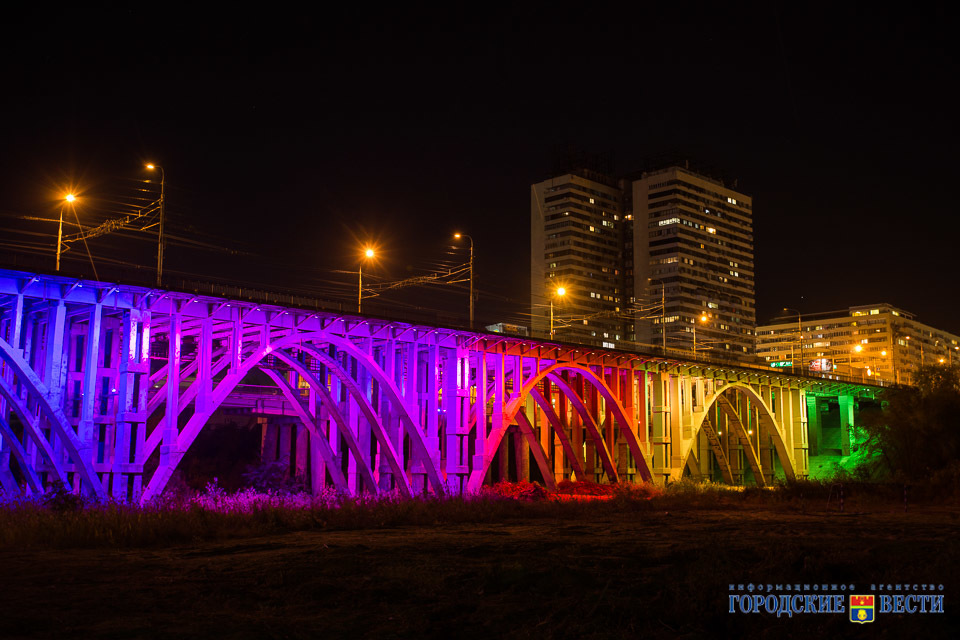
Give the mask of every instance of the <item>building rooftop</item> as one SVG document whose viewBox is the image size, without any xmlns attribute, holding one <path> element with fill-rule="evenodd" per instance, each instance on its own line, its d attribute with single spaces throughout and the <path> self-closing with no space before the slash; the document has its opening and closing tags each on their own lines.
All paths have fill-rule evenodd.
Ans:
<svg viewBox="0 0 960 640">
<path fill-rule="evenodd" d="M 911 320 L 916 319 L 914 314 L 888 303 L 875 303 L 873 304 L 851 306 L 846 309 L 841 309 L 823 312 L 802 313 L 803 322 L 841 317 L 855 317 L 865 315 L 870 315 L 870 311 L 875 309 L 881 313 L 890 312 Z M 796 312 L 784 315 L 777 315 L 762 325 L 791 324 L 798 322 Z"/>
</svg>

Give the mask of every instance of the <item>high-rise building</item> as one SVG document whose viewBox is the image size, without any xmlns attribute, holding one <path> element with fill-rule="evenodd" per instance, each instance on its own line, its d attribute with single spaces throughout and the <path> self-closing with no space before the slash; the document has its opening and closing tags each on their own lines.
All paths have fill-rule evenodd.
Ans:
<svg viewBox="0 0 960 640">
<path fill-rule="evenodd" d="M 721 182 L 675 166 L 645 173 L 630 182 L 630 206 L 633 218 L 632 263 L 627 275 L 636 297 L 647 308 L 663 300 L 660 317 L 638 320 L 636 334 L 638 343 L 694 350 L 709 358 L 752 358 L 754 344 L 755 302 L 752 198 L 727 187 Z"/>
<path fill-rule="evenodd" d="M 915 384 L 917 369 L 922 366 L 960 363 L 960 337 L 918 322 L 913 314 L 886 303 L 851 307 L 846 310 L 805 314 L 793 313 L 776 318 L 757 328 L 757 356 L 775 367 L 795 372 L 835 373 L 841 376 L 884 384 L 891 383 Z"/>
<path fill-rule="evenodd" d="M 623 193 L 613 179 L 587 169 L 558 176 L 531 186 L 531 326 L 535 334 L 549 335 L 552 314 L 555 339 L 614 348 L 624 337 L 624 324 L 619 316 L 623 303 Z"/>
<path fill-rule="evenodd" d="M 752 199 L 715 180 L 681 167 L 672 167 L 617 179 L 591 170 L 573 170 L 531 186 L 531 300 L 533 333 L 548 335 L 551 304 L 556 339 L 599 346 L 645 350 L 664 348 L 714 359 L 752 359 L 755 326 L 753 266 Z"/>
</svg>

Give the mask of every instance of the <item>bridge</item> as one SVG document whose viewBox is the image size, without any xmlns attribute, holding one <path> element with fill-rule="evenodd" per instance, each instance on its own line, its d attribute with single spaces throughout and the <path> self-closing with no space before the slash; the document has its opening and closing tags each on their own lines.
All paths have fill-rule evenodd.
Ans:
<svg viewBox="0 0 960 640">
<path fill-rule="evenodd" d="M 670 482 L 686 476 L 768 486 L 777 479 L 807 477 L 811 444 L 822 437 L 818 402 L 832 402 L 840 409 L 839 449 L 848 455 L 856 402 L 873 398 L 880 388 L 848 381 L 794 375 L 781 371 L 509 336 L 235 298 L 0 269 L 0 482 L 6 491 L 41 492 L 58 481 L 82 494 L 144 502 L 160 494 L 201 430 L 225 407 L 245 406 L 263 416 L 265 436 L 277 415 L 296 427 L 270 441 L 276 455 L 288 458 L 314 491 L 330 486 L 348 493 L 460 494 L 501 479 L 541 481 L 550 489 L 565 478 L 603 482 Z"/>
</svg>

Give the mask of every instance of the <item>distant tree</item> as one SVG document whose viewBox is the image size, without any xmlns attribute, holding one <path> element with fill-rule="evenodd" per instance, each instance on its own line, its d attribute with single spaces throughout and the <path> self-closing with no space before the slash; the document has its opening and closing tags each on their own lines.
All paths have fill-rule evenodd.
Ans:
<svg viewBox="0 0 960 640">
<path fill-rule="evenodd" d="M 918 373 L 916 386 L 895 386 L 885 391 L 882 400 L 882 410 L 861 416 L 860 426 L 866 433 L 867 463 L 875 476 L 896 478 L 901 480 L 922 481 L 951 466 L 956 466 L 960 457 L 960 366 L 932 366 L 922 368 Z"/>
</svg>

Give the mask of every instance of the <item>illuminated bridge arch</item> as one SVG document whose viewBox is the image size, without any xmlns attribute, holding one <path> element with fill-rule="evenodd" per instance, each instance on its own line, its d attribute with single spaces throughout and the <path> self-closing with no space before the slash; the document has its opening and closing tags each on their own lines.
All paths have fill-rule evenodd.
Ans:
<svg viewBox="0 0 960 640">
<path fill-rule="evenodd" d="M 394 381 L 387 376 L 377 362 L 348 339 L 326 331 L 292 334 L 277 339 L 265 346 L 259 345 L 236 370 L 225 375 L 211 391 L 210 398 L 202 402 L 171 441 L 172 447 L 167 448 L 168 459 L 162 461 L 142 494 L 141 502 L 145 502 L 160 494 L 186 452 L 214 413 L 255 367 L 267 374 L 280 390 L 302 424 L 316 437 L 334 484 L 340 489 L 346 489 L 345 480 L 337 469 L 330 444 L 318 431 L 292 388 L 275 370 L 263 365 L 268 355 L 277 358 L 300 376 L 321 396 L 345 440 L 367 489 L 374 493 L 378 493 L 378 484 L 354 434 L 350 430 L 324 385 L 296 358 L 295 352 L 302 352 L 322 363 L 343 385 L 366 419 L 378 441 L 381 456 L 392 472 L 396 490 L 403 495 L 411 496 L 411 486 L 399 462 L 395 446 L 388 438 L 381 420 L 350 373 L 333 357 L 322 350 L 321 345 L 330 345 L 349 355 L 376 381 L 398 415 L 410 441 L 412 452 L 428 481 L 437 493 L 444 492 L 444 483 L 420 431 Z M 154 430 L 154 434 L 163 434 L 162 423 Z M 163 435 L 156 435 L 152 442 L 159 443 Z M 148 446 L 144 459 L 153 452 Z"/>
<path fill-rule="evenodd" d="M 8 442 L 31 491 L 40 493 L 44 490 L 37 472 L 26 449 L 28 439 L 36 446 L 50 470 L 66 487 L 71 485 L 64 457 L 59 455 L 50 436 L 54 434 L 74 468 L 76 476 L 74 485 L 86 494 L 104 498 L 105 494 L 99 478 L 92 466 L 90 452 L 83 444 L 72 426 L 38 375 L 10 344 L 0 337 L 0 359 L 3 365 L 0 377 L 0 395 L 18 417 L 24 428 L 22 440 L 17 437 L 5 416 L 6 411 L 0 413 L 0 434 L 4 442 Z M 45 425 L 49 432 L 45 433 Z"/>
<path fill-rule="evenodd" d="M 693 436 L 683 454 L 684 466 L 696 475 L 701 475 L 706 465 L 699 458 L 709 450 L 714 456 L 723 480 L 729 484 L 737 484 L 742 478 L 743 466 L 740 460 L 741 453 L 758 486 L 768 486 L 773 480 L 775 467 L 772 452 L 775 451 L 787 479 L 795 479 L 793 458 L 785 440 L 782 428 L 769 404 L 753 386 L 738 381 L 719 385 L 713 394 L 705 400 L 705 405 L 695 425 Z M 705 437 L 709 448 L 702 446 L 698 452 L 699 435 Z"/>
<path fill-rule="evenodd" d="M 544 381 L 557 388 L 577 413 L 594 445 L 604 471 L 609 481 L 616 482 L 620 480 L 612 454 L 596 420 L 583 399 L 562 374 L 574 374 L 582 377 L 583 381 L 593 387 L 604 400 L 636 463 L 641 478 L 647 481 L 652 478 L 647 460 L 628 414 L 614 393 L 599 374 L 589 367 L 573 363 L 554 363 L 525 381 L 519 393 L 505 406 L 502 422 L 492 425 L 485 444 L 486 451 L 496 451 L 511 424 L 516 423 L 522 436 L 526 441 L 548 487 L 555 486 L 553 470 L 547 465 L 549 456 L 535 436 L 532 426 L 524 408 L 528 397 L 532 398 L 544 414 L 561 444 L 565 455 L 578 478 L 585 478 L 582 456 L 575 450 L 553 405 L 537 388 Z M 475 490 L 481 485 L 493 461 L 492 455 L 486 458 L 482 467 L 476 469 L 471 476 L 470 487 Z"/>
</svg>

